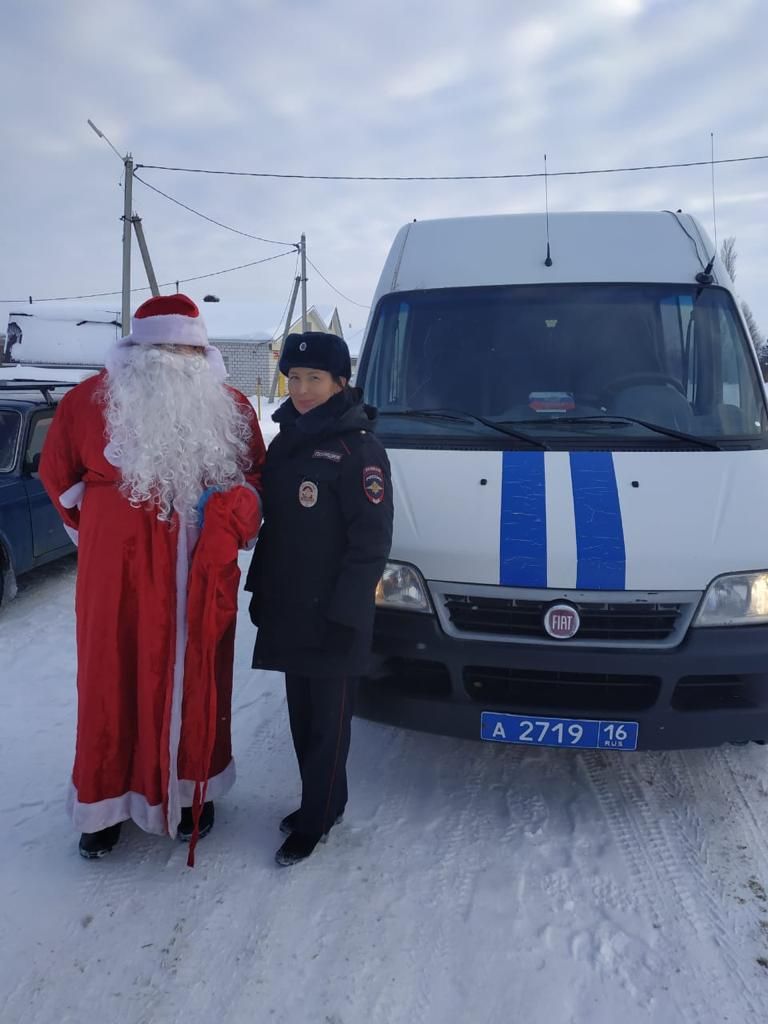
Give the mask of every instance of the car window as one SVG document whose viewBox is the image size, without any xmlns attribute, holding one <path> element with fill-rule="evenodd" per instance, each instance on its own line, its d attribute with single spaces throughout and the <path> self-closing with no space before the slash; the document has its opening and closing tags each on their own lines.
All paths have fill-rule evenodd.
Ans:
<svg viewBox="0 0 768 1024">
<path fill-rule="evenodd" d="M 34 420 L 30 432 L 24 459 L 25 466 L 34 465 L 39 459 L 52 419 L 52 414 L 47 413 L 43 413 Z"/>
<path fill-rule="evenodd" d="M 21 424 L 21 416 L 17 410 L 0 410 L 0 472 L 7 472 L 13 469 L 15 462 L 16 451 Z"/>
</svg>

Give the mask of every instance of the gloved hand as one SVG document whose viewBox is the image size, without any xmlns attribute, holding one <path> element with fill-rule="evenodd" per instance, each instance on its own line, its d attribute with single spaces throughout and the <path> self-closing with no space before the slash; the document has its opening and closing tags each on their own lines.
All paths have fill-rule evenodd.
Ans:
<svg viewBox="0 0 768 1024">
<path fill-rule="evenodd" d="M 217 486 L 212 486 L 205 489 L 198 500 L 196 507 L 198 522 L 198 527 L 202 529 L 204 522 L 204 512 L 207 502 L 213 494 L 221 491 L 221 487 Z"/>
</svg>

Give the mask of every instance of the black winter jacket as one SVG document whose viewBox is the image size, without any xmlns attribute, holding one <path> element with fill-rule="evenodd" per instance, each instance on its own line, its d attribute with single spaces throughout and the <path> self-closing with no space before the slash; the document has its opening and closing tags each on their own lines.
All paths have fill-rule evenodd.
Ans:
<svg viewBox="0 0 768 1024">
<path fill-rule="evenodd" d="M 281 431 L 269 446 L 262 477 L 265 518 L 245 585 L 253 594 L 250 607 L 252 621 L 259 627 L 252 666 L 311 676 L 360 675 L 367 671 L 373 630 L 375 588 L 388 557 L 392 536 L 393 506 L 389 464 L 385 450 L 372 432 L 377 412 L 363 403 L 361 391 L 349 388 L 301 417 L 288 399 L 273 416 Z"/>
</svg>

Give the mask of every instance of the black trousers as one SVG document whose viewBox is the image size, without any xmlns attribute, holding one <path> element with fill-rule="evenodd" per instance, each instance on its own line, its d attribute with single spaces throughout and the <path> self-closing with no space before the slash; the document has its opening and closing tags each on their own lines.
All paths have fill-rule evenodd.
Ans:
<svg viewBox="0 0 768 1024">
<path fill-rule="evenodd" d="M 319 837 L 328 831 L 338 816 L 344 812 L 348 797 L 346 765 L 350 742 L 351 722 L 358 681 L 355 677 L 309 677 L 286 673 L 286 690 L 290 727 L 302 782 L 302 799 L 296 831 Z"/>
</svg>

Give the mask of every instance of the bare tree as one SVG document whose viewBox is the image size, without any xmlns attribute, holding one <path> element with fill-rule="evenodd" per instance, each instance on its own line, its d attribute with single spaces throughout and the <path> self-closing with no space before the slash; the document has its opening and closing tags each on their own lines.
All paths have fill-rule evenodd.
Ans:
<svg viewBox="0 0 768 1024">
<path fill-rule="evenodd" d="M 748 328 L 751 339 L 762 365 L 765 357 L 766 340 L 762 335 L 754 315 L 746 300 L 740 303 L 742 312 Z M 735 268 L 737 256 L 735 236 L 729 236 L 721 243 L 720 257 L 734 283 L 736 278 Z"/>
<path fill-rule="evenodd" d="M 745 301 L 741 301 L 741 309 L 754 345 L 758 354 L 764 345 L 765 340 L 761 334 L 759 327 L 749 305 Z"/>
<path fill-rule="evenodd" d="M 735 281 L 736 274 L 735 269 L 737 254 L 735 245 L 736 241 L 735 236 L 729 236 L 723 240 L 721 245 L 720 256 L 732 280 Z"/>
</svg>

